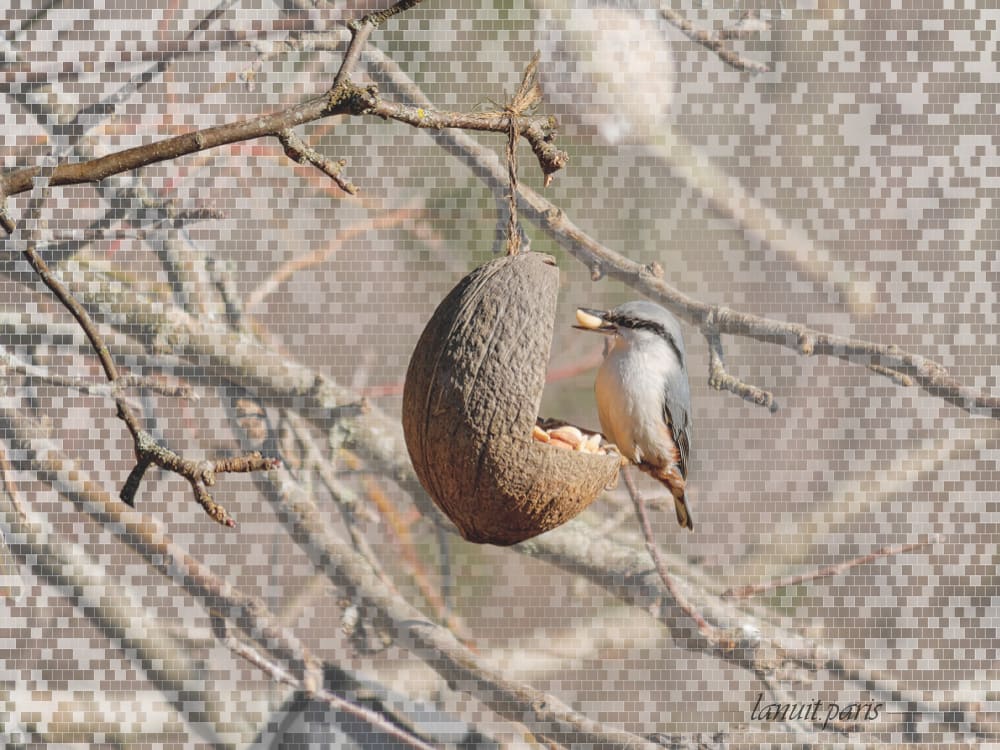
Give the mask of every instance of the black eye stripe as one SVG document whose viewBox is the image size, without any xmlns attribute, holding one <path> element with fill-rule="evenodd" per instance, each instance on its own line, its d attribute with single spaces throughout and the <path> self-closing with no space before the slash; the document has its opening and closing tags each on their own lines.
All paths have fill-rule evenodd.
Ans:
<svg viewBox="0 0 1000 750">
<path fill-rule="evenodd" d="M 657 322 L 625 315 L 609 314 L 604 315 L 604 320 L 620 327 L 635 330 L 647 330 L 663 338 L 672 348 L 680 363 L 684 365 L 684 357 L 674 337 L 668 329 Z"/>
</svg>

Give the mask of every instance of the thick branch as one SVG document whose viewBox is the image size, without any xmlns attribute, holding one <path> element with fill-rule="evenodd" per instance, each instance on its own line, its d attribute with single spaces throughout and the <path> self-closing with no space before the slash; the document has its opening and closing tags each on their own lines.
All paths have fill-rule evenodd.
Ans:
<svg viewBox="0 0 1000 750">
<path fill-rule="evenodd" d="M 86 161 L 60 164 L 53 170 L 50 183 L 52 187 L 101 181 L 110 176 L 219 146 L 265 136 L 273 136 L 283 130 L 333 114 L 339 114 L 350 105 L 342 102 L 334 104 L 324 94 L 281 112 L 197 131 L 117 152 Z M 41 173 L 37 166 L 5 174 L 0 183 L 0 194 L 8 196 L 31 190 L 34 178 Z"/>
<path fill-rule="evenodd" d="M 906 352 L 893 345 L 886 345 L 829 334 L 798 324 L 764 318 L 696 300 L 671 286 L 649 267 L 638 263 L 603 245 L 580 229 L 557 207 L 523 183 L 519 189 L 519 206 L 522 212 L 589 269 L 595 267 L 663 305 L 702 331 L 736 335 L 786 347 L 804 355 L 822 354 L 867 367 L 882 367 L 898 383 L 900 375 L 910 377 L 929 393 L 970 413 L 983 413 L 1000 420 L 1000 397 L 964 385 L 939 364 L 917 354 Z M 497 155 L 462 132 L 447 130 L 432 132 L 432 136 L 440 146 L 463 161 L 496 195 L 506 185 L 506 172 Z M 414 107 L 431 107 L 430 101 L 396 64 L 375 48 L 367 47 L 369 61 L 382 72 L 395 92 Z"/>
<path fill-rule="evenodd" d="M 107 177 L 227 144 L 263 137 L 277 137 L 291 128 L 329 116 L 347 114 L 357 115 L 368 114 L 401 121 L 416 127 L 473 129 L 507 133 L 509 121 L 504 113 L 479 113 L 467 114 L 414 108 L 381 100 L 373 88 L 364 89 L 346 82 L 317 97 L 280 112 L 193 132 L 81 162 L 60 164 L 52 170 L 49 185 L 53 187 L 102 181 Z M 551 144 L 553 127 L 548 118 L 530 118 L 524 123 L 523 134 L 538 156 L 543 170 L 548 174 L 566 163 L 566 155 Z M 41 174 L 39 166 L 10 172 L 0 179 L 0 199 L 31 190 L 35 178 Z"/>
</svg>

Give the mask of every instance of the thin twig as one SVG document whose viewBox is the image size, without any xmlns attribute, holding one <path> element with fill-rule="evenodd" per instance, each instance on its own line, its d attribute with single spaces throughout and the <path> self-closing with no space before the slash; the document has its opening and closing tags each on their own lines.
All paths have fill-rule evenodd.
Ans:
<svg viewBox="0 0 1000 750">
<path fill-rule="evenodd" d="M 397 643 L 425 661 L 451 684 L 459 685 L 503 717 L 526 724 L 533 733 L 551 735 L 563 743 L 655 749 L 655 745 L 632 733 L 594 720 L 576 711 L 555 697 L 512 679 L 487 663 L 457 640 L 451 631 L 434 623 L 415 607 L 386 587 L 363 558 L 333 533 L 323 519 L 312 496 L 299 485 L 286 469 L 254 477 L 264 488 L 281 522 L 318 570 L 324 571 L 335 585 L 355 594 L 390 627 Z"/>
<path fill-rule="evenodd" d="M 249 331 L 243 318 L 244 301 L 241 293 L 237 288 L 234 275 L 235 260 L 220 259 L 213 255 L 207 255 L 206 260 L 206 268 L 213 287 L 222 303 L 225 313 L 225 318 L 232 329 L 246 333 Z"/>
<path fill-rule="evenodd" d="M 231 633 L 224 618 L 218 612 L 212 612 L 213 630 L 221 642 L 235 654 L 241 657 L 265 673 L 275 682 L 282 683 L 298 689 L 305 689 L 310 698 L 324 702 L 334 708 L 350 715 L 368 725 L 373 729 L 390 736 L 408 746 L 420 750 L 434 750 L 432 746 L 388 720 L 387 718 L 369 709 L 346 700 L 325 689 L 306 689 L 301 679 L 296 677 L 256 648 L 244 642 Z"/>
<path fill-rule="evenodd" d="M 22 520 L 28 520 L 27 511 L 20 497 L 20 493 L 13 476 L 13 471 L 7 453 L 6 445 L 0 441 L 0 475 L 4 489 L 13 507 Z"/>
<path fill-rule="evenodd" d="M 11 523 L 0 523 L 0 596 L 12 601 L 20 599 L 25 589 L 25 584 L 7 537 L 7 533 L 13 531 Z M 8 458 L 6 445 L 0 440 L 0 475 L 6 496 L 12 507 L 14 512 L 21 522 L 28 523 L 28 516 L 13 476 L 13 472 Z M 0 510 L 0 522 L 5 517 Z M 8 580 L 12 585 L 7 585 Z"/>
<path fill-rule="evenodd" d="M 213 519 L 223 525 L 234 527 L 235 523 L 223 507 L 213 500 L 206 487 L 214 484 L 214 474 L 230 471 L 255 471 L 273 469 L 277 461 L 255 454 L 212 462 L 198 462 L 185 458 L 157 442 L 153 436 L 145 430 L 120 389 L 113 387 L 110 395 L 117 407 L 117 415 L 125 424 L 132 438 L 136 461 L 136 465 L 130 473 L 121 492 L 121 500 L 131 506 L 134 502 L 136 492 L 147 468 L 154 463 L 187 479 L 197 501 Z M 37 250 L 33 232 L 26 240 L 22 254 L 36 274 L 71 314 L 85 334 L 98 358 L 107 379 L 114 387 L 123 379 L 115 362 L 96 325 L 83 305 L 76 300 L 59 278 L 55 276 Z M 40 195 L 32 200 L 28 214 L 37 213 L 45 194 L 43 190 Z"/>
<path fill-rule="evenodd" d="M 348 27 L 351 33 L 351 40 L 340 67 L 335 77 L 333 88 L 337 87 L 348 82 L 351 74 L 360 58 L 365 45 L 372 32 L 380 25 L 393 16 L 419 4 L 420 0 L 401 0 L 387 9 L 371 13 L 361 18 L 348 23 Z"/>
<path fill-rule="evenodd" d="M 6 231 L 8 235 L 13 234 L 16 228 L 16 224 L 13 218 L 9 213 L 6 201 L 6 196 L 4 196 L 2 202 L 0 202 L 0 226 Z"/>
<path fill-rule="evenodd" d="M 743 600 L 767 592 L 823 578 L 835 576 L 857 566 L 867 564 L 881 558 L 909 552 L 940 541 L 941 536 L 937 535 L 925 541 L 892 546 L 887 546 L 870 553 L 804 573 L 743 586 L 725 591 L 721 597 Z"/>
<path fill-rule="evenodd" d="M 357 187 L 343 177 L 341 173 L 347 161 L 342 159 L 335 162 L 325 157 L 300 139 L 292 130 L 286 129 L 279 132 L 276 136 L 281 144 L 286 155 L 297 163 L 310 163 L 333 180 L 346 194 L 356 195 L 358 191 Z"/>
<path fill-rule="evenodd" d="M 707 31 L 699 28 L 679 13 L 664 5 L 660 10 L 661 15 L 692 41 L 715 53 L 723 62 L 738 70 L 754 74 L 769 72 L 771 68 L 766 64 L 743 57 L 731 49 L 726 42 L 734 36 L 731 32 L 720 34 Z"/>
<path fill-rule="evenodd" d="M 637 487 L 630 467 L 626 467 L 623 472 L 625 484 L 633 501 L 636 514 L 640 523 L 647 550 L 664 585 L 678 607 L 693 620 L 701 634 L 708 640 L 716 640 L 717 636 L 716 629 L 706 621 L 702 615 L 691 605 L 675 585 L 667 569 L 655 539 L 643 498 Z"/>
<path fill-rule="evenodd" d="M 127 389 L 137 387 L 144 388 L 164 396 L 198 401 L 200 397 L 187 383 L 170 383 L 133 373 L 123 373 L 115 382 L 95 382 L 81 378 L 53 373 L 46 368 L 27 363 L 0 345 L 0 375 L 5 370 L 21 374 L 31 381 L 38 381 L 75 390 L 85 394 L 113 398 Z"/>
<path fill-rule="evenodd" d="M 257 306 L 286 282 L 296 273 L 320 264 L 350 240 L 367 232 L 393 227 L 422 215 L 422 211 L 415 206 L 408 206 L 381 214 L 373 218 L 363 220 L 340 231 L 324 246 L 304 255 L 293 258 L 283 263 L 258 286 L 248 294 L 244 305 L 246 309 L 252 309 Z"/>
<path fill-rule="evenodd" d="M 419 4 L 423 0 L 400 0 L 389 8 L 371 13 L 354 23 L 369 25 L 373 27 L 378 27 L 390 18 L 400 13 L 410 9 Z"/>
<path fill-rule="evenodd" d="M 29 237 L 21 253 L 38 276 L 76 320 L 90 342 L 109 382 L 113 382 L 119 380 L 119 373 L 109 351 L 86 309 L 78 303 L 62 282 L 55 276 L 36 248 L 36 241 Z M 127 414 L 123 418 L 132 430 Z M 124 407 L 120 407 L 120 411 L 127 411 Z"/>
<path fill-rule="evenodd" d="M 709 385 L 716 390 L 727 390 L 738 395 L 745 400 L 768 409 L 772 413 L 776 412 L 779 406 L 772 393 L 749 384 L 745 383 L 729 373 L 725 368 L 721 337 L 717 332 L 709 331 L 703 331 L 709 345 Z"/>
<path fill-rule="evenodd" d="M 906 374 L 902 373 L 880 364 L 872 364 L 867 367 L 873 372 L 891 380 L 897 385 L 903 387 L 911 387 L 914 383 L 913 378 Z"/>
<path fill-rule="evenodd" d="M 375 28 L 374 24 L 367 22 L 367 16 L 359 21 L 350 22 L 348 26 L 351 32 L 351 40 L 346 51 L 341 65 L 335 77 L 333 85 L 334 88 L 349 83 L 350 75 L 361 56 L 365 44 Z"/>
</svg>

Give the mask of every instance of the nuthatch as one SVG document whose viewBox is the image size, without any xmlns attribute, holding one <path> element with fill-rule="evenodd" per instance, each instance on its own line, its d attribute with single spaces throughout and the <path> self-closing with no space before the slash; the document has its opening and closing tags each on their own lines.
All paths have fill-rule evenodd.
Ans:
<svg viewBox="0 0 1000 750">
<path fill-rule="evenodd" d="M 665 309 L 649 301 L 640 300 L 626 303 L 606 312 L 581 308 L 576 311 L 577 328 L 612 335 L 611 347 L 598 371 L 595 392 L 600 423 L 606 438 L 615 444 L 623 456 L 665 485 L 674 499 L 678 522 L 683 527 L 694 529 L 685 499 L 686 470 L 691 439 L 690 392 L 683 339 L 677 319 Z"/>
</svg>

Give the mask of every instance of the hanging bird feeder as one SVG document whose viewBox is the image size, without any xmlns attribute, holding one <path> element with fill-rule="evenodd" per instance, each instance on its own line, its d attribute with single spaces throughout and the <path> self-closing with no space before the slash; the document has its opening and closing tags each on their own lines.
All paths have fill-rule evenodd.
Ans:
<svg viewBox="0 0 1000 750">
<path fill-rule="evenodd" d="M 469 273 L 441 302 L 422 333 L 408 367 L 403 396 L 403 425 L 406 443 L 418 478 L 435 502 L 470 542 L 510 545 L 552 529 L 576 516 L 617 479 L 621 459 L 616 452 L 597 447 L 601 438 L 592 434 L 575 445 L 574 428 L 542 429 L 552 424 L 538 419 L 554 327 L 560 273 L 552 256 L 524 251 L 493 260 Z"/>
</svg>

